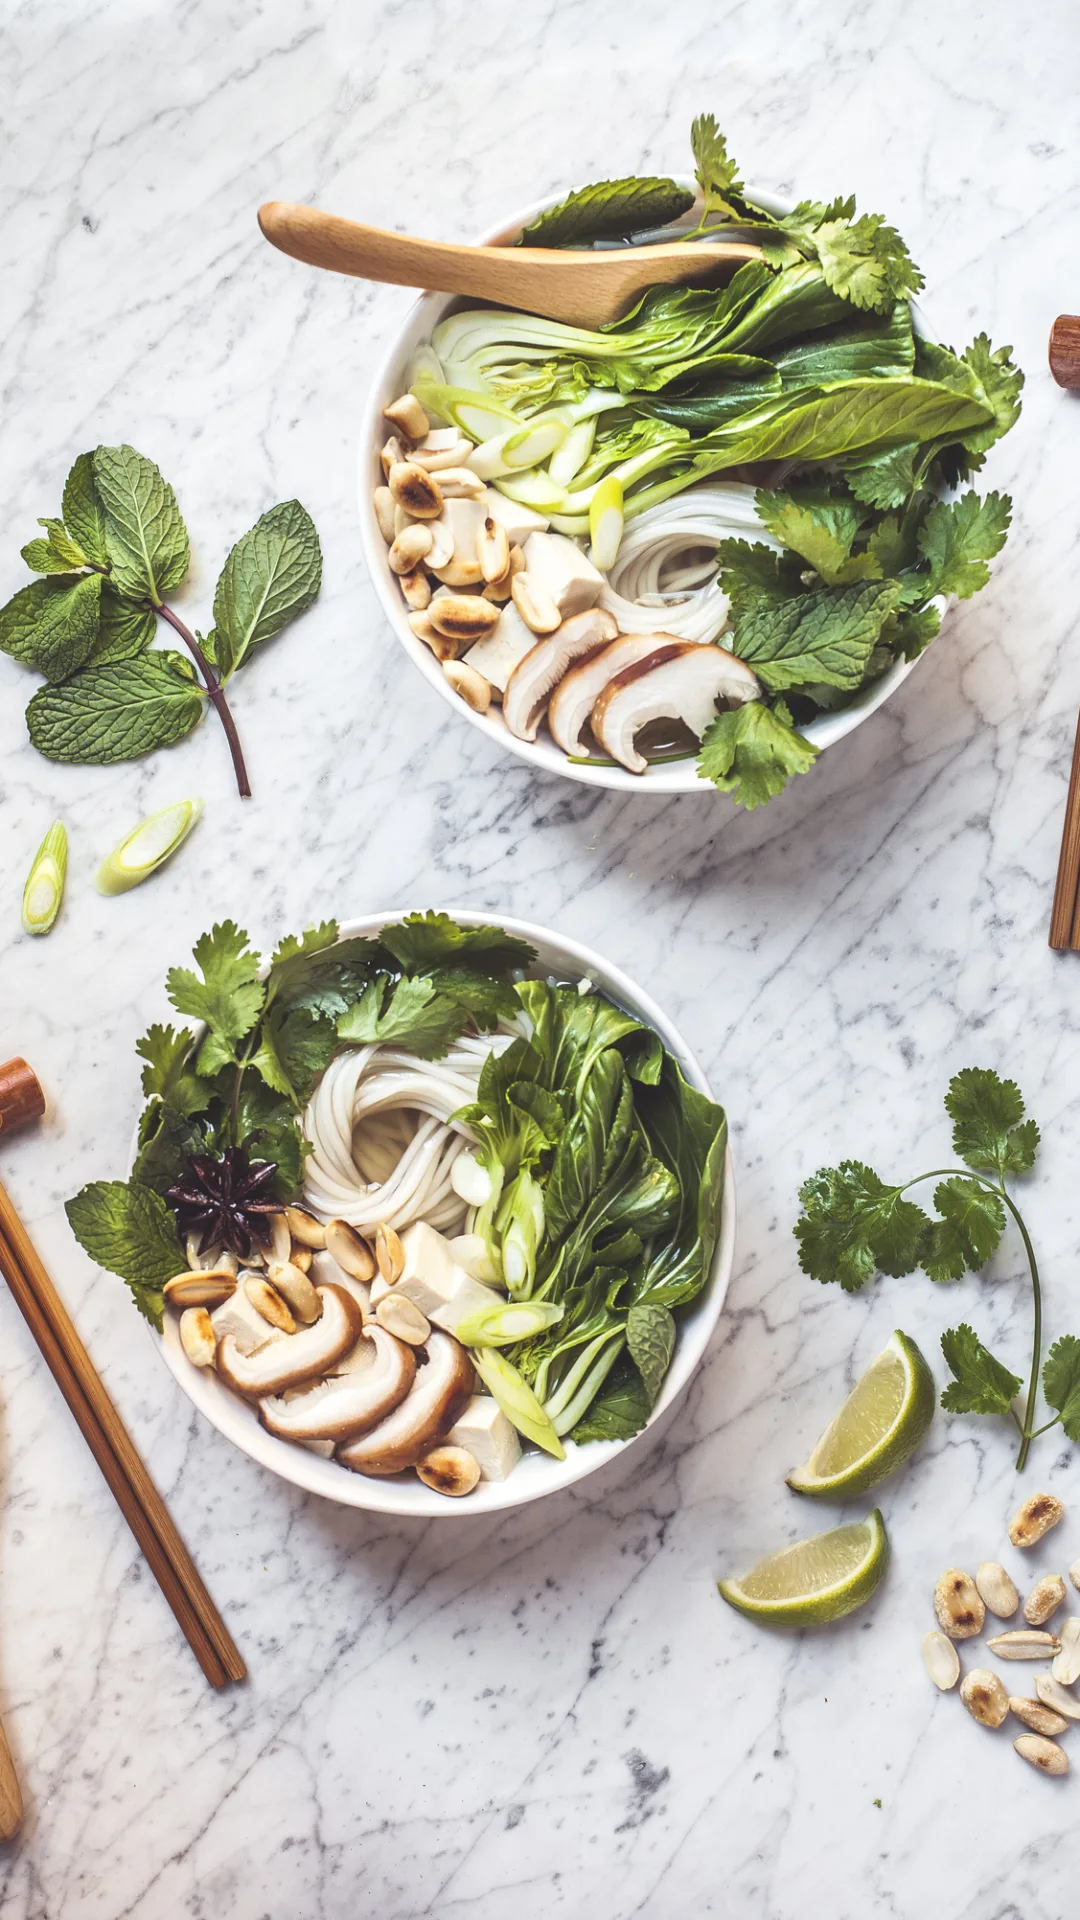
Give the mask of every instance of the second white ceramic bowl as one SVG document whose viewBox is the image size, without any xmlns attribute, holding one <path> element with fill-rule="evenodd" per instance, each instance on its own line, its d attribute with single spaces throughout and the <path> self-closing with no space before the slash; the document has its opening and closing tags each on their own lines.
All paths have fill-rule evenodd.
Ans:
<svg viewBox="0 0 1080 1920">
<path fill-rule="evenodd" d="M 474 712 L 449 685 L 435 656 L 411 631 L 397 578 L 389 568 L 387 549 L 374 515 L 374 488 L 383 481 L 378 452 L 388 433 L 381 411 L 404 391 L 413 355 L 443 317 L 460 302 L 454 295 L 424 294 L 409 311 L 376 376 L 362 420 L 358 464 L 358 491 L 361 532 L 367 565 L 390 625 L 414 665 L 454 712 L 528 765 L 589 785 L 636 793 L 664 794 L 708 791 L 708 785 L 697 776 L 694 760 L 656 765 L 640 776 L 617 766 L 574 765 L 544 730 L 533 744 L 520 740 L 506 727 L 499 707 L 493 704 L 486 715 Z M 915 663 L 901 661 L 843 711 L 820 716 L 802 730 L 821 751 L 843 739 L 878 709 L 907 677 Z M 552 195 L 514 214 L 507 222 L 480 236 L 477 244 L 510 244 L 522 227 L 562 196 Z M 788 203 L 766 193 L 753 190 L 753 199 L 774 213 L 788 211 Z M 727 796 L 715 794 L 720 821 L 733 816 L 736 808 Z M 921 315 L 915 312 L 917 331 L 928 333 Z M 696 185 L 691 178 L 676 176 L 687 188 Z"/>
<path fill-rule="evenodd" d="M 415 1475 L 383 1480 L 366 1478 L 269 1433 L 259 1423 L 256 1410 L 228 1389 L 212 1369 L 196 1368 L 187 1358 L 180 1343 L 177 1317 L 167 1314 L 163 1336 L 150 1335 L 185 1394 L 224 1436 L 260 1465 L 297 1486 L 344 1505 L 426 1519 L 458 1519 L 525 1504 L 579 1481 L 643 1439 L 682 1392 L 698 1365 L 721 1312 L 733 1265 L 736 1206 L 731 1151 L 726 1160 L 722 1226 L 707 1282 L 700 1296 L 680 1315 L 674 1355 L 648 1424 L 634 1440 L 568 1444 L 563 1462 L 530 1450 L 504 1482 L 482 1482 L 466 1499 L 452 1500 L 425 1486 Z M 499 924 L 537 948 L 536 972 L 575 980 L 587 977 L 604 993 L 657 1032 L 691 1084 L 713 1098 L 700 1064 L 673 1024 L 647 994 L 618 969 L 580 943 L 524 921 L 498 916 Z M 402 918 L 402 912 L 389 912 L 341 923 L 341 937 L 374 937 L 388 922 Z M 450 907 L 451 916 L 464 926 L 477 926 L 492 917 Z"/>
</svg>

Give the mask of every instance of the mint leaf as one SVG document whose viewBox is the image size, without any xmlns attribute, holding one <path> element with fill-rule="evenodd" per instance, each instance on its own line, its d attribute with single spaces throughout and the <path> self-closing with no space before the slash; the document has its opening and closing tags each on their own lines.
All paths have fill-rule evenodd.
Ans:
<svg viewBox="0 0 1080 1920">
<path fill-rule="evenodd" d="M 703 193 L 705 214 L 716 213 L 729 220 L 737 220 L 748 212 L 736 164 L 727 151 L 726 139 L 719 131 L 715 116 L 708 114 L 695 117 L 691 129 L 691 146 L 695 164 L 695 176 Z"/>
<path fill-rule="evenodd" d="M 647 1422 L 651 1409 L 644 1383 L 636 1369 L 628 1360 L 620 1359 L 602 1391 L 573 1430 L 572 1437 L 577 1442 L 627 1439 L 640 1432 Z"/>
<path fill-rule="evenodd" d="M 87 558 L 78 543 L 70 539 L 62 521 L 53 519 L 39 519 L 38 524 L 46 529 L 46 539 L 34 539 L 21 549 L 21 556 L 33 571 L 48 574 L 61 574 L 81 571 L 87 564 Z"/>
<path fill-rule="evenodd" d="M 161 1197 L 139 1182 L 91 1182 L 67 1203 L 65 1210 L 74 1234 L 93 1261 L 122 1277 L 129 1285 L 139 1309 L 160 1331 L 163 1313 L 162 1289 L 165 1282 L 187 1266 L 173 1216 Z"/>
<path fill-rule="evenodd" d="M 98 634 L 102 591 L 102 576 L 91 573 L 72 582 L 49 579 L 36 581 L 16 594 L 0 612 L 0 649 L 54 681 L 63 681 L 76 672 L 90 656 Z"/>
<path fill-rule="evenodd" d="M 107 566 L 109 558 L 106 537 L 105 517 L 94 482 L 93 457 L 88 451 L 77 458 L 68 474 L 63 493 L 62 512 L 66 528 L 85 554 L 88 562 L 99 567 Z"/>
<path fill-rule="evenodd" d="M 923 596 L 927 598 L 940 594 L 953 594 L 962 599 L 971 596 L 985 586 L 990 576 L 988 562 L 999 552 L 1005 541 L 1011 519 L 1011 498 L 992 491 L 983 501 L 971 490 L 952 503 L 938 501 L 932 506 L 918 534 L 919 549 L 930 565 L 930 578 Z"/>
<path fill-rule="evenodd" d="M 292 500 L 273 507 L 231 548 L 217 585 L 214 601 L 214 656 L 223 675 L 230 675 L 256 646 L 271 637 L 310 606 L 318 594 L 321 582 L 322 560 L 319 539 L 312 520 L 298 501 Z"/>
<path fill-rule="evenodd" d="M 929 1246 L 922 1263 L 929 1277 L 937 1283 L 957 1280 L 967 1270 L 978 1271 L 996 1250 L 1005 1227 L 1005 1211 L 1000 1195 L 977 1180 L 957 1176 L 940 1183 L 934 1191 L 934 1203 L 941 1217 L 933 1223 Z"/>
<path fill-rule="evenodd" d="M 799 569 L 790 556 L 758 543 L 729 538 L 719 542 L 716 555 L 720 573 L 720 584 L 730 600 L 732 620 L 736 622 L 744 615 L 762 606 L 777 605 L 803 592 Z"/>
<path fill-rule="evenodd" d="M 993 1070 L 970 1068 L 958 1072 L 950 1082 L 944 1105 L 953 1123 L 953 1143 L 955 1152 L 970 1168 L 999 1175 L 1028 1172 L 1033 1166 L 1040 1138 L 1036 1122 L 1024 1119 L 1025 1103 L 1016 1082 L 1001 1079 Z"/>
<path fill-rule="evenodd" d="M 649 176 L 603 181 L 571 192 L 563 201 L 541 214 L 522 230 L 517 245 L 549 247 L 570 247 L 587 245 L 596 239 L 618 239 L 663 226 L 680 217 L 693 203 L 694 195 L 669 178 Z"/>
<path fill-rule="evenodd" d="M 655 1405 L 674 1350 L 675 1336 L 675 1321 L 668 1307 L 652 1305 L 634 1305 L 629 1308 L 626 1325 L 627 1349 L 643 1381 L 650 1410 Z"/>
<path fill-rule="evenodd" d="M 493 924 L 464 929 L 443 912 L 431 911 L 409 915 L 404 921 L 383 928 L 378 938 L 407 973 L 466 959 L 491 971 L 505 971 L 530 965 L 537 955 L 531 946 Z"/>
<path fill-rule="evenodd" d="M 1067 1436 L 1075 1442 L 1080 1442 L 1080 1338 L 1067 1335 L 1058 1339 L 1051 1348 L 1044 1366 L 1042 1378 L 1044 1395 L 1050 1407 L 1060 1414 L 1063 1428 Z"/>
<path fill-rule="evenodd" d="M 89 667 L 65 685 L 43 688 L 30 701 L 26 716 L 30 740 L 39 751 L 53 760 L 81 764 L 109 764 L 138 757 L 156 748 L 171 745 L 191 732 L 203 716 L 204 700 L 183 660 L 171 652 L 157 652 L 122 664 Z"/>
<path fill-rule="evenodd" d="M 961 1413 L 1008 1414 L 1013 1400 L 1020 1391 L 1022 1382 L 991 1354 L 968 1325 L 963 1324 L 942 1334 L 941 1343 L 943 1354 L 955 1380 L 942 1392 L 941 1403 L 946 1410 Z"/>
<path fill-rule="evenodd" d="M 737 803 L 752 811 L 783 790 L 791 776 L 808 772 L 820 751 L 795 730 L 782 710 L 771 710 L 756 700 L 719 715 L 706 729 L 698 761 L 699 776 L 713 781 L 720 791 L 730 792 Z"/>
<path fill-rule="evenodd" d="M 275 1007 L 267 1013 L 261 1027 L 258 1047 L 250 1062 L 271 1088 L 287 1097 L 298 1108 L 304 1106 L 309 1098 L 314 1080 L 328 1065 L 339 1045 L 335 1022 L 301 1008 L 288 1011 Z"/>
<path fill-rule="evenodd" d="M 337 1022 L 340 1039 L 362 1045 L 403 1041 L 421 1058 L 439 1058 L 467 1024 L 467 1013 L 457 1003 L 437 993 L 429 978 L 404 978 L 391 988 L 384 978 L 370 982 L 358 1003 Z"/>
<path fill-rule="evenodd" d="M 153 608 L 122 598 L 106 579 L 102 588 L 99 632 L 88 665 L 99 666 L 134 658 L 148 650 L 156 633 L 156 615 Z"/>
<path fill-rule="evenodd" d="M 885 619 L 897 603 L 899 588 L 894 580 L 817 590 L 776 606 L 761 606 L 737 622 L 733 636 L 735 653 L 752 667 L 766 686 L 774 692 L 823 682 L 852 692 L 860 685 Z"/>
<path fill-rule="evenodd" d="M 826 1283 L 837 1281 L 845 1291 L 857 1291 L 879 1271 L 895 1276 L 908 1274 L 920 1265 L 931 1228 L 927 1214 L 903 1197 L 902 1187 L 885 1185 L 872 1169 L 860 1162 L 845 1161 L 836 1169 L 822 1169 L 803 1184 L 799 1196 L 804 1211 L 795 1226 L 801 1268 L 812 1277 Z"/>
<path fill-rule="evenodd" d="M 200 1074 L 209 1076 L 236 1059 L 234 1043 L 245 1037 L 256 1024 L 265 999 L 265 984 L 259 980 L 260 956 L 250 948 L 247 934 L 229 920 L 216 925 L 195 943 L 192 953 L 202 975 L 201 981 L 190 969 L 172 968 L 166 977 L 166 992 L 177 1012 L 207 1024 L 210 1030 L 201 1043 L 196 1065 Z"/>
<path fill-rule="evenodd" d="M 113 582 L 119 592 L 133 599 L 150 599 L 155 606 L 160 605 L 165 593 L 182 582 L 188 570 L 190 555 L 187 531 L 172 490 L 154 463 L 126 444 L 118 447 L 98 447 L 93 456 L 93 481 L 104 512 L 106 544 Z"/>
<path fill-rule="evenodd" d="M 194 1036 L 186 1029 L 178 1030 L 154 1023 L 136 1044 L 136 1054 L 145 1061 L 141 1078 L 142 1089 L 147 1098 L 156 1098 L 185 1118 L 205 1110 L 208 1103 L 208 1089 L 189 1068 Z"/>
</svg>

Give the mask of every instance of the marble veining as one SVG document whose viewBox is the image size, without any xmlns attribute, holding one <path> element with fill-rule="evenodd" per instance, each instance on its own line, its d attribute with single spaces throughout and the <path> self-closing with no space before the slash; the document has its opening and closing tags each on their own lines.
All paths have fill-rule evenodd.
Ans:
<svg viewBox="0 0 1080 1920">
<path fill-rule="evenodd" d="M 327 558 L 323 599 L 236 689 L 256 798 L 240 806 L 216 728 L 144 764 L 91 772 L 48 765 L 25 745 L 25 676 L 0 659 L 0 1057 L 24 1050 L 56 1098 L 49 1128 L 5 1147 L 2 1170 L 252 1667 L 249 1687 L 208 1693 L 8 1297 L 0 1291 L 0 1702 L 29 1802 L 25 1835 L 0 1858 L 0 1906 L 9 1920 L 372 1920 L 633 1917 L 1057 1920 L 1075 1900 L 1077 1783 L 1040 1780 L 922 1679 L 918 1648 L 937 1571 L 1001 1552 L 1015 1484 L 1006 1436 L 977 1422 L 939 1418 L 915 1468 L 881 1492 L 895 1551 L 887 1586 L 853 1623 L 808 1639 L 765 1638 L 721 1607 L 712 1579 L 819 1522 L 782 1484 L 840 1397 L 897 1323 L 934 1355 L 940 1328 L 968 1315 L 1022 1365 L 1029 1317 L 1016 1244 L 950 1295 L 915 1277 L 848 1299 L 799 1275 L 790 1234 L 798 1182 L 822 1160 L 853 1152 L 902 1171 L 948 1139 L 937 1102 L 950 1071 L 973 1060 L 1014 1071 L 1047 1135 L 1030 1199 L 1055 1327 L 1076 1326 L 1078 969 L 1044 945 L 1080 672 L 1074 657 L 1076 409 L 1044 372 L 1049 320 L 1077 301 L 1067 247 L 1078 199 L 1076 22 L 1063 0 L 1017 17 L 1001 0 L 934 5 L 549 0 L 540 7 L 443 0 L 160 5 L 23 0 L 4 9 L 2 597 L 22 583 L 17 548 L 56 505 L 69 459 L 86 445 L 130 438 L 175 480 L 197 561 L 182 606 L 202 623 L 225 548 L 273 500 L 298 494 L 317 519 Z M 987 476 L 1016 497 L 1015 530 L 988 592 L 964 608 L 894 700 L 767 812 L 735 818 L 712 795 L 630 800 L 534 775 L 449 716 L 392 643 L 361 562 L 353 499 L 355 428 L 369 377 L 409 296 L 312 274 L 266 249 L 253 222 L 260 199 L 297 197 L 417 232 L 467 237 L 549 187 L 633 169 L 684 169 L 689 118 L 715 110 L 751 179 L 776 191 L 849 192 L 895 220 L 927 273 L 926 311 L 941 338 L 1011 340 L 1030 376 L 1023 417 Z M 62 1198 L 122 1164 L 138 1094 L 133 1040 L 164 1008 L 162 977 L 212 917 L 232 913 L 264 942 L 329 910 L 347 915 L 407 901 L 517 912 L 594 943 L 660 999 L 697 1049 L 731 1113 L 741 1202 L 737 1274 L 709 1357 L 655 1444 L 533 1510 L 421 1527 L 334 1508 L 267 1478 L 191 1412 L 115 1282 L 94 1272 L 68 1236 Z M 199 792 L 207 817 L 174 866 L 145 890 L 104 902 L 90 885 L 97 859 L 140 815 Z M 31 851 L 57 813 L 72 833 L 68 907 L 47 943 L 18 933 L 18 896 Z M 1068 1558 L 1080 1552 L 1080 1482 L 1073 1453 L 1046 1440 L 1033 1473 L 1069 1504 Z M 1032 1558 L 1046 1572 L 1062 1558 L 1056 1534 Z"/>
</svg>

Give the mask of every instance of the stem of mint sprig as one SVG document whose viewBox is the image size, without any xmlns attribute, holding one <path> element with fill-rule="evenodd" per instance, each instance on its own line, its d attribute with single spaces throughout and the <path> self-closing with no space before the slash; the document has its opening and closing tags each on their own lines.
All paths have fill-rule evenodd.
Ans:
<svg viewBox="0 0 1080 1920">
<path fill-rule="evenodd" d="M 202 676 L 208 697 L 218 713 L 228 742 L 240 797 L 251 797 L 251 789 L 242 747 L 237 729 L 222 686 L 195 636 L 169 606 L 163 603 L 156 609 L 162 618 L 178 633 L 191 653 Z"/>
<path fill-rule="evenodd" d="M 1017 1470 L 1024 1469 L 1033 1439 L 1060 1423 L 1069 1438 L 1080 1443 L 1080 1339 L 1067 1334 L 1056 1341 L 1042 1366 L 1042 1289 L 1037 1259 L 1026 1223 L 1005 1179 L 1031 1171 L 1039 1145 L 1039 1128 L 1028 1118 L 1018 1086 L 987 1069 L 972 1069 L 954 1075 L 944 1102 L 953 1123 L 953 1146 L 963 1166 L 933 1169 L 898 1185 L 888 1185 L 864 1163 L 849 1161 L 814 1174 L 799 1191 L 803 1209 L 795 1228 L 801 1268 L 821 1282 L 837 1282 L 847 1291 L 859 1291 L 876 1273 L 903 1276 L 921 1267 L 936 1283 L 954 1282 L 966 1272 L 981 1270 L 996 1251 L 1010 1215 L 1017 1226 L 1027 1259 L 1033 1299 L 1032 1355 L 1022 1416 L 1015 1405 L 1024 1382 L 992 1354 L 966 1322 L 942 1334 L 942 1351 L 953 1377 L 940 1398 L 947 1411 L 1011 1417 L 1019 1436 Z M 933 1217 L 905 1197 L 912 1187 L 936 1179 Z M 1040 1369 L 1044 1396 L 1054 1417 L 1035 1425 Z"/>
</svg>

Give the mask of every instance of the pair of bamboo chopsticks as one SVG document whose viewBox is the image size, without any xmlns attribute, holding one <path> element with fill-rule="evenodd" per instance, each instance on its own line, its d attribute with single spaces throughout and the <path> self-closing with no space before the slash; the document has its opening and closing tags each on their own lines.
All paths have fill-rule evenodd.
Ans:
<svg viewBox="0 0 1080 1920">
<path fill-rule="evenodd" d="M 211 1686 L 217 1687 L 246 1678 L 246 1667 L 124 1425 L 5 1190 L 0 1185 L 0 1270 L 150 1567 Z"/>
<path fill-rule="evenodd" d="M 1080 718 L 1078 718 L 1049 936 L 1049 944 L 1052 949 L 1080 951 Z"/>
</svg>

